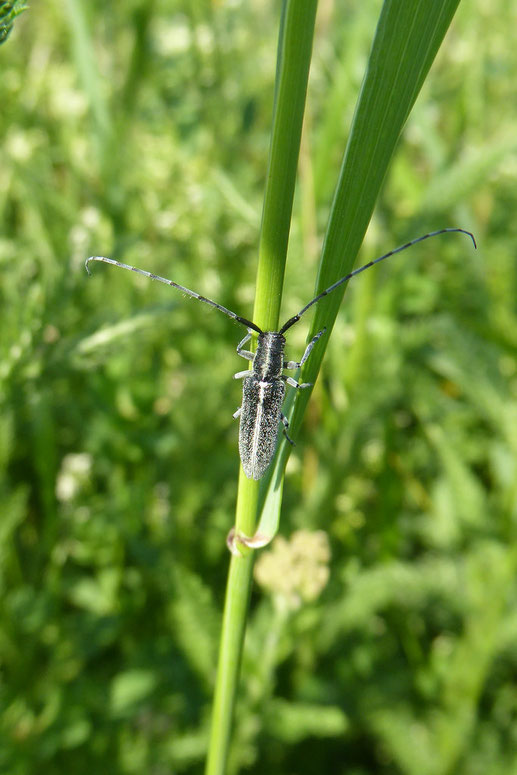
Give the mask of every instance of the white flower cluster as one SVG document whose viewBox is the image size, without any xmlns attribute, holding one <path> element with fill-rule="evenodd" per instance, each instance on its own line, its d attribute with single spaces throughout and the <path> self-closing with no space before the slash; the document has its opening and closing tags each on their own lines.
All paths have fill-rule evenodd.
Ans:
<svg viewBox="0 0 517 775">
<path fill-rule="evenodd" d="M 262 553 L 255 566 L 255 577 L 258 583 L 272 594 L 282 604 L 293 610 L 299 608 L 303 602 L 311 602 L 318 597 L 328 581 L 329 573 L 330 550 L 327 534 L 323 531 L 298 530 L 294 533 L 289 541 L 280 536 L 276 538 L 270 551 Z"/>
</svg>

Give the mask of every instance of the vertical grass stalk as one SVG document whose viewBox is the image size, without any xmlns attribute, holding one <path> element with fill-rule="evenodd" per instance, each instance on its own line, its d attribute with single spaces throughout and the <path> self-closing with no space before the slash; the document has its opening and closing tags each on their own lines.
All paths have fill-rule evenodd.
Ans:
<svg viewBox="0 0 517 775">
<path fill-rule="evenodd" d="M 352 269 L 371 217 L 392 156 L 406 121 L 459 4 L 459 0 L 436 0 L 430 4 L 427 0 L 385 0 L 377 26 L 343 159 L 326 229 L 315 294 L 329 286 Z M 304 382 L 315 383 L 333 325 L 346 289 L 346 285 L 321 301 L 317 306 L 308 339 L 324 327 L 328 330 L 305 364 L 300 379 Z M 264 480 L 260 510 L 260 524 L 278 524 L 281 504 L 281 483 L 290 448 L 280 444 L 277 456 Z M 295 440 L 311 391 L 297 391 L 296 400 L 289 396 L 283 411 L 289 419 L 292 435 Z"/>
<path fill-rule="evenodd" d="M 272 135 L 261 230 L 255 304 L 253 320 L 263 330 L 277 329 L 284 275 L 308 77 L 312 50 L 315 17 L 317 4 L 316 0 L 284 0 L 280 28 Z M 253 560 L 253 552 L 243 546 L 241 556 L 232 556 L 228 578 L 210 736 L 206 775 L 222 775 L 226 770 L 231 730 L 248 606 Z M 258 496 L 258 482 L 246 479 L 241 467 L 239 479 L 235 526 L 236 532 L 251 536 L 255 531 Z"/>
</svg>

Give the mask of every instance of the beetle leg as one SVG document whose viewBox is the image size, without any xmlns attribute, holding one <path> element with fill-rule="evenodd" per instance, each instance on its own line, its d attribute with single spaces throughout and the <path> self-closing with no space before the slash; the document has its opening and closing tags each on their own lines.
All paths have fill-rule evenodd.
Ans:
<svg viewBox="0 0 517 775">
<path fill-rule="evenodd" d="M 234 379 L 240 379 L 250 375 L 251 373 L 252 372 L 248 369 L 234 374 Z"/>
<path fill-rule="evenodd" d="M 242 349 L 245 344 L 251 339 L 251 333 L 248 332 L 245 337 L 241 340 L 237 346 L 236 350 L 239 355 L 244 358 L 248 360 L 252 361 L 254 357 L 253 353 L 247 350 Z"/>
<path fill-rule="evenodd" d="M 307 346 L 305 351 L 300 362 L 292 361 L 284 362 L 284 368 L 292 369 L 296 369 L 301 367 L 305 363 L 311 352 L 315 344 L 319 339 L 326 331 L 326 326 L 314 336 Z"/>
<path fill-rule="evenodd" d="M 242 407 L 239 407 L 233 414 L 233 418 L 236 419 L 241 415 Z"/>
<path fill-rule="evenodd" d="M 300 383 L 296 382 L 293 378 L 285 376 L 286 375 L 281 375 L 281 379 L 283 379 L 286 383 L 292 387 L 299 389 L 303 389 L 305 388 L 312 387 L 314 383 Z"/>
<path fill-rule="evenodd" d="M 283 431 L 284 434 L 288 442 L 293 446 L 295 446 L 295 442 L 291 439 L 287 432 L 289 428 L 289 423 L 287 419 L 283 413 L 280 413 L 280 418 L 284 426 Z"/>
</svg>

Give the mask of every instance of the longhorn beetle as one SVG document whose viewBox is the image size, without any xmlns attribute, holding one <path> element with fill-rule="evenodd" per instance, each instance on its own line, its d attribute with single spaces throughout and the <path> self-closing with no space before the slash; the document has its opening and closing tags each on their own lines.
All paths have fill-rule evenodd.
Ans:
<svg viewBox="0 0 517 775">
<path fill-rule="evenodd" d="M 109 258 L 98 256 L 89 257 L 84 264 L 89 275 L 89 263 L 99 261 L 132 271 L 175 288 L 193 298 L 215 308 L 247 328 L 247 333 L 237 346 L 237 354 L 252 362 L 252 368 L 236 373 L 233 378 L 243 379 L 243 393 L 242 406 L 233 414 L 234 418 L 240 417 L 239 440 L 239 449 L 242 466 L 247 477 L 258 480 L 263 476 L 275 453 L 280 420 L 283 424 L 285 437 L 294 445 L 288 434 L 289 423 L 281 410 L 285 392 L 285 385 L 300 389 L 311 387 L 311 383 L 299 383 L 291 377 L 283 374 L 283 369 L 298 369 L 306 362 L 315 344 L 325 332 L 325 328 L 318 332 L 308 344 L 300 361 L 284 361 L 285 332 L 295 324 L 308 309 L 350 279 L 376 264 L 424 240 L 447 232 L 458 232 L 470 236 L 476 248 L 476 244 L 473 234 L 461 228 L 445 228 L 419 237 L 389 252 L 342 277 L 309 301 L 296 315 L 292 317 L 277 331 L 262 331 L 258 325 L 226 308 L 216 302 L 170 280 Z M 242 348 L 250 341 L 253 332 L 259 334 L 255 353 Z"/>
</svg>

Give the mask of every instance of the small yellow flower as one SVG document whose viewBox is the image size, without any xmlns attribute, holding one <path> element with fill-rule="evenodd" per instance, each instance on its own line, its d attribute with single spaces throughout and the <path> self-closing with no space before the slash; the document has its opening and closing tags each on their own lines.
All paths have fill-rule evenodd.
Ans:
<svg viewBox="0 0 517 775">
<path fill-rule="evenodd" d="M 317 598 L 327 583 L 329 574 L 330 551 L 327 534 L 323 531 L 298 530 L 294 533 L 289 541 L 280 536 L 275 539 L 272 549 L 260 555 L 255 567 L 255 578 L 260 585 L 274 596 L 279 604 L 283 604 L 292 609 L 299 608 L 303 602 L 311 602 Z"/>
</svg>

